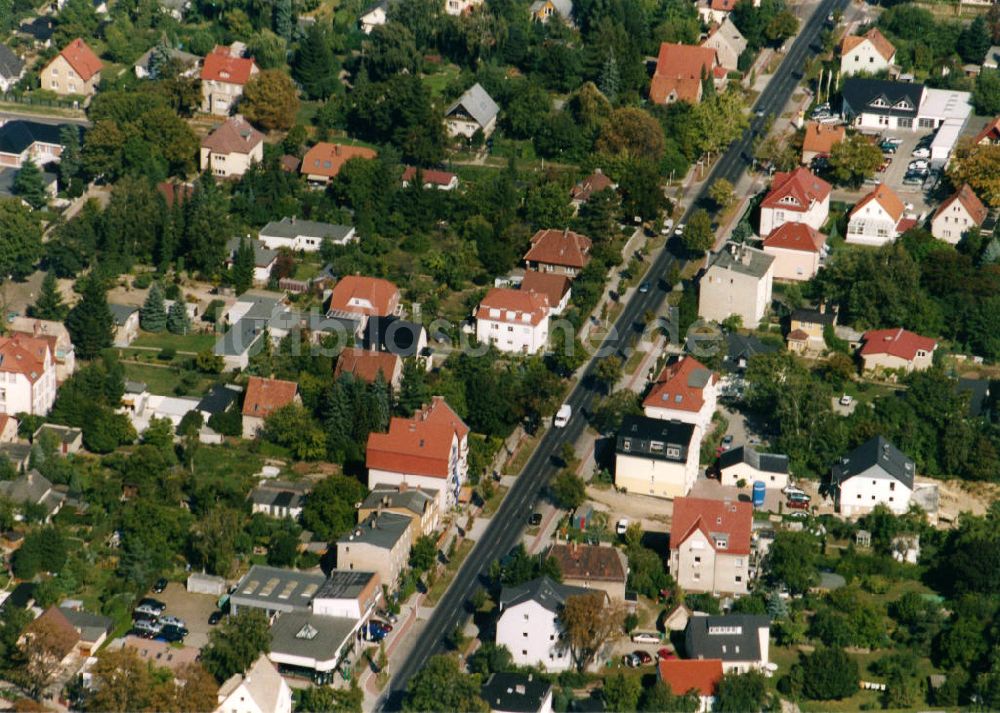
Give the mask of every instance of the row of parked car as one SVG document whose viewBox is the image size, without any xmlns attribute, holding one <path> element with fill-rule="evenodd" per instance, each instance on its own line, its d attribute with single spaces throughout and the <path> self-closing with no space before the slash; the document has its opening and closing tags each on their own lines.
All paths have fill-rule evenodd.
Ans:
<svg viewBox="0 0 1000 713">
<path fill-rule="evenodd" d="M 184 621 L 176 616 L 164 614 L 167 604 L 150 596 L 142 599 L 133 611 L 133 620 L 132 633 L 143 638 L 156 639 L 172 643 L 178 643 L 183 642 L 189 632 Z M 160 579 L 154 587 L 154 592 L 159 593 L 165 589 L 167 581 Z"/>
</svg>

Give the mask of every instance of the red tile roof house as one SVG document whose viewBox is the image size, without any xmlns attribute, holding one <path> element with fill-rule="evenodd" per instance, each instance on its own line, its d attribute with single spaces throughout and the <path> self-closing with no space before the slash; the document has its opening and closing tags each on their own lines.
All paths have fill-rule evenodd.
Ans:
<svg viewBox="0 0 1000 713">
<path fill-rule="evenodd" d="M 533 269 L 543 272 L 556 272 L 575 277 L 589 263 L 592 241 L 587 237 L 569 230 L 548 229 L 539 231 L 531 238 L 531 246 L 523 258 L 528 269 Z"/>
<path fill-rule="evenodd" d="M 698 695 L 699 703 L 698 713 L 708 713 L 712 710 L 718 685 L 723 677 L 723 668 L 721 659 L 693 659 L 689 660 L 672 658 L 658 660 L 658 677 L 670 690 L 674 696 L 682 696 L 692 690 Z"/>
<path fill-rule="evenodd" d="M 520 286 L 520 290 L 545 295 L 549 305 L 549 316 L 555 316 L 561 314 L 568 305 L 571 294 L 571 279 L 567 275 L 548 272 L 540 272 L 533 270 L 526 270 Z"/>
<path fill-rule="evenodd" d="M 592 174 L 583 179 L 572 188 L 571 193 L 571 202 L 576 212 L 583 203 L 588 201 L 592 195 L 607 189 L 616 190 L 618 186 L 598 167 Z"/>
<path fill-rule="evenodd" d="M 369 489 L 379 485 L 414 487 L 438 492 L 440 512 L 446 512 L 457 503 L 459 491 L 466 481 L 468 474 L 468 437 L 470 429 L 449 406 L 442 396 L 435 396 L 430 404 L 418 411 L 410 418 L 392 417 L 387 433 L 371 433 L 368 438 L 366 456 Z"/>
<path fill-rule="evenodd" d="M 933 354 L 937 346 L 936 340 L 919 335 L 901 328 L 894 329 L 870 330 L 862 336 L 862 345 L 859 351 L 863 364 L 864 371 L 881 371 L 895 369 L 907 372 L 923 370 L 931 367 L 933 362 Z"/>
<path fill-rule="evenodd" d="M 338 357 L 334 372 L 335 380 L 346 374 L 350 374 L 357 379 L 369 384 L 375 381 L 380 372 L 384 380 L 396 390 L 400 387 L 402 372 L 402 359 L 397 355 L 389 352 L 371 351 L 359 348 L 348 347 L 342 350 Z"/>
<path fill-rule="evenodd" d="M 973 143 L 977 145 L 991 145 L 1000 143 L 1000 117 L 996 117 L 973 139 Z"/>
<path fill-rule="evenodd" d="M 817 157 L 828 157 L 835 145 L 843 141 L 846 136 L 846 126 L 825 124 L 814 121 L 810 121 L 805 123 L 802 152 L 802 163 L 808 165 Z"/>
<path fill-rule="evenodd" d="M 817 177 L 806 168 L 799 167 L 790 172 L 778 172 L 774 174 L 771 189 L 760 204 L 760 235 L 765 238 L 784 223 L 803 223 L 819 231 L 827 220 L 829 212 L 829 200 L 832 187 L 829 183 Z"/>
<path fill-rule="evenodd" d="M 359 326 L 358 334 L 363 333 L 369 318 L 373 316 L 382 317 L 399 314 L 401 308 L 399 289 L 393 282 L 379 278 L 354 275 L 343 276 L 334 286 L 328 306 L 327 316 L 352 319 L 357 321 Z"/>
<path fill-rule="evenodd" d="M 424 189 L 434 189 L 449 191 L 456 189 L 459 183 L 458 175 L 446 171 L 431 169 L 420 169 Z M 418 168 L 411 166 L 407 166 L 402 176 L 402 184 L 404 188 L 408 187 L 417 174 Z"/>
<path fill-rule="evenodd" d="M 210 171 L 214 176 L 222 178 L 239 177 L 248 171 L 252 164 L 262 162 L 263 156 L 264 134 L 256 129 L 239 114 L 229 118 L 220 126 L 202 140 L 200 152 L 200 167 L 202 171 Z"/>
<path fill-rule="evenodd" d="M 353 159 L 372 160 L 378 155 L 375 150 L 361 146 L 320 142 L 309 149 L 303 157 L 299 171 L 312 184 L 324 185 L 337 176 L 344 164 Z"/>
<path fill-rule="evenodd" d="M 762 248 L 766 254 L 774 256 L 774 279 L 789 281 L 807 281 L 815 277 L 821 267 L 821 263 L 826 254 L 826 246 L 827 236 L 803 223 L 785 223 L 764 239 Z"/>
<path fill-rule="evenodd" d="M 216 46 L 204 59 L 201 72 L 202 100 L 201 111 L 227 117 L 243 94 L 244 87 L 251 77 L 260 71 L 253 59 L 242 57 L 234 47 Z"/>
<path fill-rule="evenodd" d="M 646 417 L 664 420 L 676 420 L 698 426 L 704 434 L 707 430 L 716 409 L 719 385 L 719 377 L 693 357 L 685 356 L 679 360 L 666 366 L 654 382 L 643 402 L 643 409 Z"/>
<path fill-rule="evenodd" d="M 620 550 L 612 546 L 591 545 L 573 542 L 566 544 L 553 544 L 546 555 L 557 562 L 562 576 L 562 583 L 565 585 L 605 591 L 612 600 L 624 601 L 628 569 L 626 556 Z"/>
<path fill-rule="evenodd" d="M 299 401 L 296 382 L 264 378 L 253 376 L 249 380 L 246 388 L 242 412 L 242 429 L 244 438 L 254 438 L 263 426 L 266 418 L 277 409 Z"/>
<path fill-rule="evenodd" d="M 934 237 L 954 245 L 971 229 L 981 227 L 988 215 L 988 210 L 968 184 L 963 184 L 958 191 L 945 200 L 938 208 L 931 220 L 931 232 Z"/>
<path fill-rule="evenodd" d="M 72 95 L 93 96 L 101 79 L 102 62 L 82 39 L 78 38 L 71 42 L 43 68 L 41 73 L 40 88 L 61 95 Z"/>
<path fill-rule="evenodd" d="M 675 580 L 685 591 L 736 595 L 747 594 L 750 575 L 750 558 L 753 508 L 749 502 L 680 497 L 674 500 L 670 540 L 669 570 Z"/>
<path fill-rule="evenodd" d="M 859 201 L 850 212 L 846 238 L 846 243 L 874 246 L 880 246 L 894 241 L 904 232 L 916 224 L 914 219 L 905 217 L 906 208 L 901 198 L 885 183 L 879 185 Z"/>
<path fill-rule="evenodd" d="M 493 288 L 485 296 L 475 312 L 477 340 L 482 344 L 490 344 L 504 352 L 520 354 L 534 354 L 546 348 L 548 341 L 550 304 L 546 295 L 531 291 L 502 288 Z"/>
<path fill-rule="evenodd" d="M 656 69 L 652 78 L 649 93 L 650 101 L 659 104 L 668 104 L 681 101 L 693 104 L 699 103 L 703 94 L 702 79 L 711 78 L 717 87 L 725 84 L 726 71 L 719 65 L 716 51 L 711 48 L 679 44 L 661 43 Z"/>
<path fill-rule="evenodd" d="M 0 377 L 4 382 L 4 387 L 0 395 L 0 413 L 12 414 L 24 413 L 43 416 L 49 413 L 57 393 L 57 369 L 51 345 L 47 339 L 22 333 L 15 333 L 9 337 L 0 337 Z"/>
</svg>

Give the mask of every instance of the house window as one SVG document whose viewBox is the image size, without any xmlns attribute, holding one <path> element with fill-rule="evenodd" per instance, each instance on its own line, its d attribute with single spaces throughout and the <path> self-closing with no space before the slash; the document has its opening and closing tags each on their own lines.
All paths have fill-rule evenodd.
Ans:
<svg viewBox="0 0 1000 713">
<path fill-rule="evenodd" d="M 735 580 L 737 583 L 742 582 L 742 576 L 738 575 L 736 577 L 735 575 Z"/>
<path fill-rule="evenodd" d="M 912 128 L 912 118 L 897 118 L 897 126 L 900 128 Z"/>
<path fill-rule="evenodd" d="M 693 580 L 696 581 L 700 581 L 701 576 L 699 572 L 695 572 L 694 574 L 693 572 Z"/>
<path fill-rule="evenodd" d="M 522 654 L 523 656 L 527 656 L 527 650 L 522 650 Z"/>
<path fill-rule="evenodd" d="M 889 488 L 891 492 L 895 490 L 895 482 L 890 482 Z"/>
<path fill-rule="evenodd" d="M 695 556 L 694 559 L 695 564 L 700 564 L 701 562 L 701 557 L 699 556 Z"/>
<path fill-rule="evenodd" d="M 526 638 L 528 637 L 528 632 L 523 632 L 523 637 Z"/>
<path fill-rule="evenodd" d="M 676 448 L 667 448 L 666 453 L 668 457 L 676 458 L 680 457 L 680 450 Z"/>
<path fill-rule="evenodd" d="M 933 118 L 918 118 L 918 128 L 934 128 L 935 122 Z"/>
<path fill-rule="evenodd" d="M 525 613 L 523 616 L 523 617 L 525 621 L 529 620 L 529 614 Z"/>
</svg>

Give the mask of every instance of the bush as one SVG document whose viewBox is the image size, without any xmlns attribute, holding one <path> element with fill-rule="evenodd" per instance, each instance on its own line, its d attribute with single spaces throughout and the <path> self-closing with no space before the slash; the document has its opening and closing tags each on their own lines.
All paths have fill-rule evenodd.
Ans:
<svg viewBox="0 0 1000 713">
<path fill-rule="evenodd" d="M 216 323 L 221 316 L 225 306 L 225 302 L 219 298 L 211 301 L 205 310 L 202 316 L 203 320 L 210 323 Z"/>
<path fill-rule="evenodd" d="M 135 277 L 132 283 L 133 288 L 138 289 L 146 289 L 151 285 L 153 278 L 152 273 L 144 272 Z"/>
<path fill-rule="evenodd" d="M 176 357 L 177 351 L 175 347 L 171 346 L 167 346 L 160 350 L 157 356 L 158 359 L 162 361 L 172 361 Z"/>
<path fill-rule="evenodd" d="M 841 699 L 852 695 L 858 690 L 859 678 L 858 664 L 848 656 L 841 648 L 819 648 L 812 654 L 804 657 L 801 663 L 802 691 L 809 698 L 815 700 Z"/>
</svg>

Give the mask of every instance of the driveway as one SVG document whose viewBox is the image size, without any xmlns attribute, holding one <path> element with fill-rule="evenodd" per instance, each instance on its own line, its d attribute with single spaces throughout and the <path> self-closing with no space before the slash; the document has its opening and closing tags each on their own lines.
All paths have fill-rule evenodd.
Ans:
<svg viewBox="0 0 1000 713">
<path fill-rule="evenodd" d="M 183 584 L 176 582 L 170 582 L 166 590 L 159 594 L 151 593 L 147 595 L 162 600 L 166 605 L 165 614 L 177 617 L 184 621 L 189 631 L 185 644 L 192 647 L 203 648 L 208 642 L 209 632 L 214 628 L 208 624 L 208 618 L 212 612 L 216 610 L 217 597 L 205 594 L 189 593 Z"/>
</svg>

